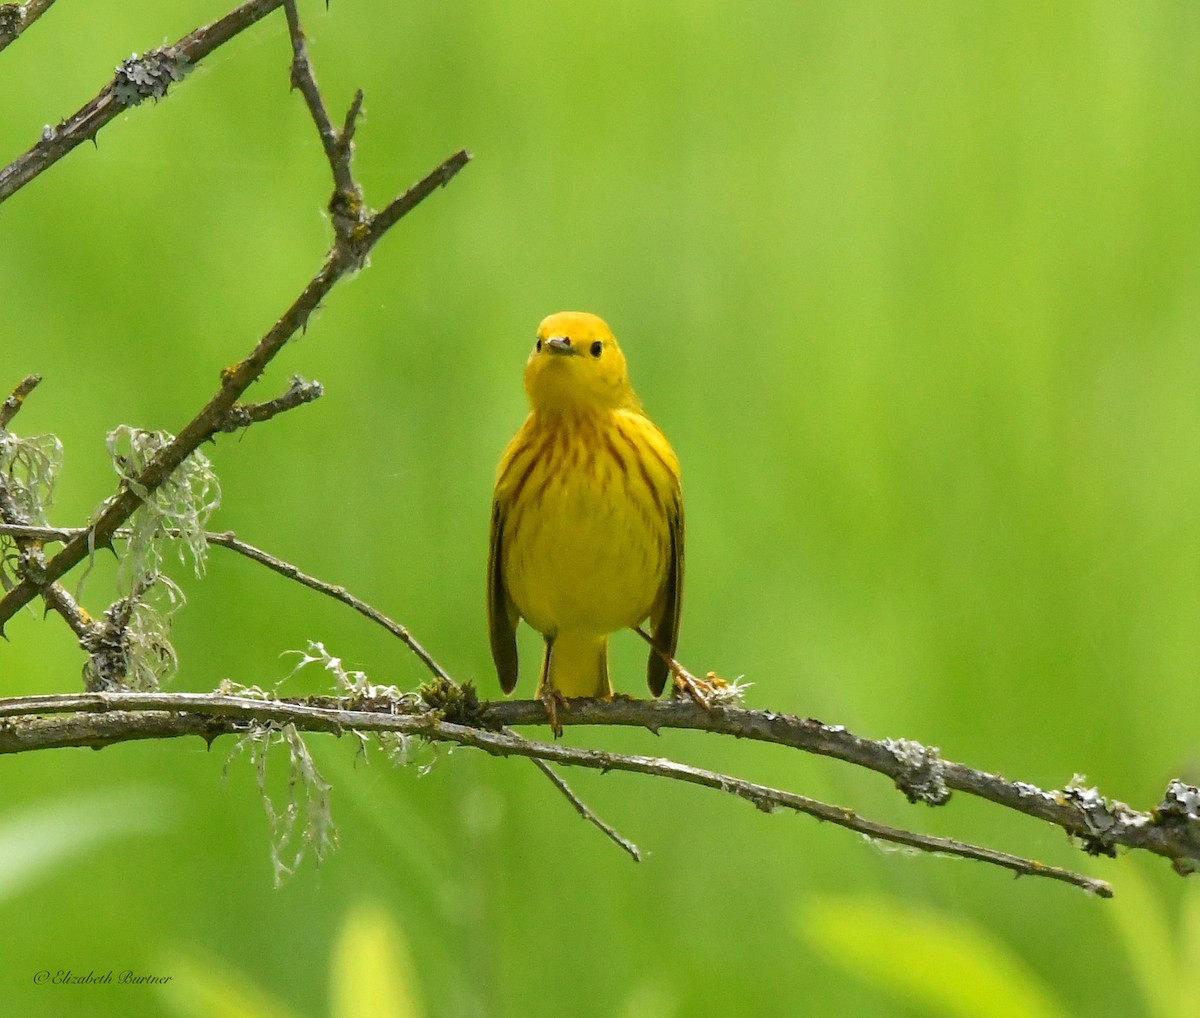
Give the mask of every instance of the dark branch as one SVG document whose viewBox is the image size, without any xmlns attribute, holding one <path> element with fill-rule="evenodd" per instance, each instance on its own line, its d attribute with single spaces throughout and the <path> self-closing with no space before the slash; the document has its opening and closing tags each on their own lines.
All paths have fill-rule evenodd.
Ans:
<svg viewBox="0 0 1200 1018">
<path fill-rule="evenodd" d="M 608 702 L 583 700 L 568 702 L 568 710 L 559 709 L 558 718 L 563 724 L 604 725 L 700 730 L 786 746 L 842 760 L 887 775 L 910 800 L 939 805 L 948 801 L 950 789 L 975 796 L 1062 828 L 1090 854 L 1115 856 L 1117 847 L 1144 849 L 1170 860 L 1177 872 L 1184 874 L 1200 870 L 1200 798 L 1189 800 L 1189 786 L 1173 781 L 1163 802 L 1153 812 L 1142 812 L 1090 790 L 1069 786 L 1065 789 L 1048 791 L 941 758 L 937 749 L 908 740 L 870 740 L 852 734 L 844 728 L 790 715 L 720 706 L 704 709 L 684 701 L 617 701 Z M 537 700 L 493 702 L 487 706 L 496 722 L 512 726 L 548 723 L 545 705 Z M 1184 820 L 1170 806 L 1178 798 L 1183 802 Z"/>
<path fill-rule="evenodd" d="M 0 602 L 0 635 L 6 622 L 39 593 L 41 588 L 55 581 L 90 555 L 94 548 L 110 547 L 114 533 L 137 509 L 142 500 L 137 491 L 155 491 L 183 461 L 204 442 L 215 435 L 243 392 L 254 382 L 291 337 L 302 328 L 332 288 L 344 275 L 358 267 L 369 251 L 401 216 L 393 216 L 383 228 L 376 225 L 382 213 L 372 219 L 363 239 L 353 244 L 335 242 L 322 268 L 245 359 L 222 372 L 222 384 L 206 406 L 166 445 L 133 481 L 122 485 L 85 532 L 71 539 L 46 565 L 43 576 L 37 581 L 25 576 Z M 441 164 L 387 208 L 405 200 L 404 215 L 466 165 L 469 155 L 462 150 Z"/>
<path fill-rule="evenodd" d="M 340 236 L 363 224 L 366 219 L 361 190 L 352 177 L 351 164 L 353 151 L 352 140 L 356 121 L 362 107 L 363 93 L 357 90 L 340 133 L 334 128 L 316 82 L 308 56 L 306 42 L 294 0 L 283 0 L 293 51 L 290 83 L 301 91 L 316 127 L 333 176 L 334 196 L 330 204 L 336 230 Z"/>
<path fill-rule="evenodd" d="M 30 374 L 22 380 L 0 406 L 0 430 L 5 430 L 23 406 L 26 398 L 41 382 L 41 376 L 36 374 Z"/>
<path fill-rule="evenodd" d="M 0 523 L 19 530 L 26 529 L 35 534 L 12 534 L 18 553 L 17 569 L 23 574 L 39 575 L 44 572 L 45 562 L 42 545 L 45 538 L 36 535 L 38 528 L 29 527 L 30 522 L 23 513 L 10 487 L 11 479 L 0 472 Z M 60 583 L 51 583 L 44 587 L 45 603 L 64 619 L 83 647 L 94 634 L 97 626 Z M 22 380 L 0 406 L 0 431 L 4 431 L 23 406 L 25 400 L 41 381 L 40 375 L 32 374 Z"/>
<path fill-rule="evenodd" d="M 1157 809 L 1147 814 L 1078 786 L 1048 791 L 941 758 L 938 750 L 907 739 L 870 740 L 813 719 L 717 704 L 706 707 L 682 700 L 650 701 L 616 699 L 612 701 L 570 700 L 557 713 L 563 724 L 642 727 L 656 733 L 663 729 L 697 730 L 779 745 L 838 759 L 888 776 L 910 801 L 936 806 L 948 802 L 953 789 L 1060 827 L 1090 854 L 1115 856 L 1117 847 L 1142 848 L 1169 859 L 1181 875 L 1200 870 L 1200 792 L 1181 782 L 1173 782 Z M 434 676 L 458 691 L 457 685 L 405 628 L 345 590 L 305 574 L 296 567 L 226 533 L 208 533 L 208 543 L 226 547 L 347 606 L 387 629 L 418 656 Z M 512 734 L 508 727 L 548 723 L 546 705 L 542 700 L 494 702 L 481 707 L 502 733 Z M 72 541 L 86 530 L 0 525 L 0 535 L 46 541 Z M 559 780 L 541 763 L 553 782 Z"/>
<path fill-rule="evenodd" d="M 464 149 L 455 153 L 424 178 L 413 185 L 372 217 L 368 227 L 369 246 L 373 246 L 382 235 L 438 188 L 446 186 L 470 161 L 472 155 Z"/>
<path fill-rule="evenodd" d="M 228 411 L 217 429 L 223 432 L 234 432 L 250 426 L 251 424 L 264 422 L 288 410 L 314 401 L 323 395 L 323 388 L 319 382 L 306 382 L 298 377 L 293 377 L 287 391 L 282 395 L 272 400 L 254 404 L 237 404 Z"/>
<path fill-rule="evenodd" d="M 407 700 L 367 701 L 362 698 L 328 698 L 317 701 L 270 701 L 218 694 L 144 694 L 122 693 L 0 699 L 0 717 L 8 718 L 0 728 L 0 754 L 72 746 L 101 747 L 122 741 L 200 735 L 210 741 L 221 733 L 244 731 L 255 724 L 290 724 L 299 730 L 342 734 L 347 731 L 397 733 L 472 747 L 496 756 L 521 756 L 607 772 L 616 770 L 681 781 L 736 795 L 768 813 L 783 807 L 831 822 L 874 839 L 936 853 L 969 858 L 1006 868 L 1019 875 L 1039 876 L 1066 882 L 1102 896 L 1112 896 L 1109 884 L 1077 873 L 951 839 L 916 834 L 861 818 L 856 812 L 782 790 L 664 759 L 575 748 L 529 740 L 514 734 L 443 718 L 442 712 L 415 706 Z"/>
<path fill-rule="evenodd" d="M 447 682 L 453 683 L 451 677 L 406 628 L 347 591 L 343 586 L 330 584 L 305 573 L 291 564 L 236 538 L 234 533 L 207 533 L 206 538 L 210 543 L 226 548 L 253 560 L 279 574 L 342 603 L 384 628 L 403 643 L 425 666 L 433 676 Z"/>
<path fill-rule="evenodd" d="M 23 4 L 12 3 L 0 4 L 0 53 L 49 10 L 56 0 L 29 0 Z"/>
<path fill-rule="evenodd" d="M 284 0 L 249 0 L 217 21 L 197 29 L 170 46 L 148 52 L 141 58 L 132 58 L 121 65 L 111 81 L 92 100 L 54 127 L 47 126 L 40 140 L 24 154 L 0 171 L 0 204 L 84 141 L 94 140 L 99 131 L 131 105 L 135 105 L 147 97 L 162 98 L 170 86 L 210 53 L 279 7 Z"/>
</svg>

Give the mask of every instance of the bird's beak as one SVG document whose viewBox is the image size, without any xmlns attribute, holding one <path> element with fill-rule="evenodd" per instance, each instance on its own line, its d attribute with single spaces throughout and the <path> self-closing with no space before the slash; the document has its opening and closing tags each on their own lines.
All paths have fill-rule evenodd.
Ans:
<svg viewBox="0 0 1200 1018">
<path fill-rule="evenodd" d="M 545 342 L 545 345 L 552 354 L 567 355 L 572 355 L 578 352 L 572 347 L 570 339 L 563 337 L 556 336 L 548 338 Z"/>
</svg>

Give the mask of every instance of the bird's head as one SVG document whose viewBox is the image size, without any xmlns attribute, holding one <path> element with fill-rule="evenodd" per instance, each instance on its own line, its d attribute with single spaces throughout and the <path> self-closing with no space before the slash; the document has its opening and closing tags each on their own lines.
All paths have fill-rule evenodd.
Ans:
<svg viewBox="0 0 1200 1018">
<path fill-rule="evenodd" d="M 538 327 L 535 345 L 526 365 L 524 381 L 531 404 L 535 410 L 641 409 L 629 382 L 625 359 L 608 325 L 598 316 L 584 312 L 559 312 L 546 317 Z"/>
</svg>

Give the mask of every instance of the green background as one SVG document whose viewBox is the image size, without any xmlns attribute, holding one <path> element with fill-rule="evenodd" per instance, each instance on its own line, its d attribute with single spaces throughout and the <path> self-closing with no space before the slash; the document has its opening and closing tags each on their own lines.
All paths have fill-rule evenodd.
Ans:
<svg viewBox="0 0 1200 1018">
<path fill-rule="evenodd" d="M 623 342 L 638 392 L 684 463 L 688 570 L 680 656 L 690 668 L 753 681 L 747 704 L 939 745 L 947 757 L 1053 788 L 1081 772 L 1107 794 L 1149 809 L 1173 775 L 1197 780 L 1200 628 L 1200 7 L 1192 3 L 738 3 L 721 0 L 572 5 L 450 0 L 396 4 L 302 4 L 319 82 L 339 115 L 357 86 L 367 93 L 356 166 L 370 204 L 382 204 L 461 145 L 475 160 L 377 247 L 368 270 L 341 285 L 250 395 L 274 397 L 294 372 L 325 384 L 324 399 L 208 448 L 225 492 L 213 523 L 356 593 L 406 624 L 454 675 L 497 697 L 484 624 L 483 579 L 493 465 L 526 409 L 519 378 L 538 320 L 560 308 L 600 312 Z M 307 740 L 331 791 L 340 849 L 273 888 L 269 832 L 250 762 L 225 738 L 27 754 L 0 763 L 0 996 L 11 1014 L 204 1014 L 240 999 L 251 1014 L 354 1014 L 353 994 L 387 982 L 430 1015 L 960 1014 L 1173 1015 L 1200 966 L 1200 889 L 1154 858 L 1088 861 L 1057 830 L 960 796 L 942 811 L 909 806 L 881 777 L 785 750 L 691 734 L 567 729 L 566 744 L 666 755 L 852 806 L 865 815 L 1089 869 L 1114 882 L 1115 902 L 973 864 L 876 851 L 848 832 L 690 787 L 622 774 L 567 773 L 577 792 L 648 854 L 637 866 L 578 818 L 529 764 L 443 750 L 397 770 L 375 750 L 364 767 L 352 738 Z M 289 93 L 286 25 L 280 11 L 209 58 L 163 101 L 130 111 L 0 207 L 0 389 L 37 370 L 46 378 L 13 429 L 57 433 L 67 449 L 53 521 L 80 525 L 115 485 L 103 435 L 120 423 L 178 431 L 317 270 L 327 246 L 329 173 L 299 93 Z M 378 681 L 413 688 L 425 676 L 401 645 L 346 609 L 216 548 L 204 581 L 172 566 L 189 599 L 173 630 L 183 666 L 171 689 L 207 691 L 224 678 L 271 688 L 311 639 Z M 60 4 L 0 58 L 0 161 L 9 161 L 99 90 L 117 62 L 225 13 L 217 0 L 129 0 L 120 4 Z M 11 622 L 0 656 L 4 695 L 78 690 L 82 657 L 64 627 L 36 611 Z M 167 988 L 34 986 L 35 972 L 64 969 L 172 975 Z M 614 641 L 617 688 L 642 696 L 642 646 L 629 634 Z M 116 596 L 112 563 L 101 559 L 83 588 L 93 612 Z M 313 668 L 283 686 L 292 695 L 329 689 L 328 675 Z M 275 753 L 268 780 L 280 803 L 288 761 Z M 527 696 L 537 639 L 522 642 Z"/>
</svg>

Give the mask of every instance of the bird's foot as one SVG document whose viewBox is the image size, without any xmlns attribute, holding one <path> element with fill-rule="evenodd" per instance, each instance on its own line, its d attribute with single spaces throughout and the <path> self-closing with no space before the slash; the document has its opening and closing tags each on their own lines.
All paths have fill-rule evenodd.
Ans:
<svg viewBox="0 0 1200 1018">
<path fill-rule="evenodd" d="M 566 697 L 558 690 L 550 686 L 542 691 L 540 697 L 546 709 L 549 722 L 553 736 L 557 739 L 562 736 L 563 732 L 562 726 L 558 719 L 558 711 L 560 707 L 566 712 L 570 710 Z"/>
<path fill-rule="evenodd" d="M 704 709 L 710 711 L 715 701 L 720 700 L 724 691 L 728 689 L 729 684 L 713 672 L 709 672 L 704 679 L 697 678 L 676 662 L 671 670 L 673 681 L 673 695 L 677 697 L 687 696 Z"/>
</svg>

